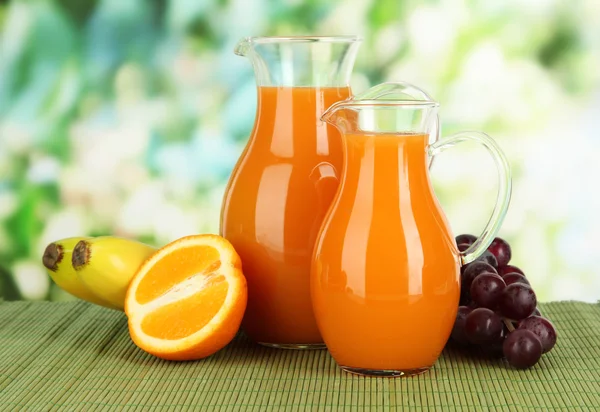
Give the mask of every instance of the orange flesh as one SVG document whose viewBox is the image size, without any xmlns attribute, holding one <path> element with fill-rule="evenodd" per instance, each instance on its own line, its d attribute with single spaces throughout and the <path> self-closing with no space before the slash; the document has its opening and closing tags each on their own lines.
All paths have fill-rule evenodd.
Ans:
<svg viewBox="0 0 600 412">
<path fill-rule="evenodd" d="M 161 307 L 147 315 L 142 322 L 141 327 L 145 334 L 159 339 L 174 340 L 187 337 L 201 330 L 220 310 L 226 298 L 229 286 L 224 276 L 220 275 L 208 275 L 205 287 L 196 294 Z"/>
<path fill-rule="evenodd" d="M 232 174 L 223 207 L 221 227 L 222 235 L 230 241 L 242 259 L 244 271 L 248 284 L 248 303 L 243 323 L 244 330 L 254 341 L 274 343 L 321 343 L 322 339 L 317 327 L 311 303 L 309 283 L 311 254 L 319 227 L 338 187 L 337 173 L 342 169 L 342 141 L 337 129 L 318 119 L 330 105 L 349 96 L 350 88 L 274 87 L 259 87 L 257 118 L 250 142 Z"/>
<path fill-rule="evenodd" d="M 459 270 L 458 255 L 449 226 L 433 193 L 426 165 L 426 135 L 415 134 L 397 135 L 349 134 L 344 137 L 346 148 L 346 167 L 341 189 L 323 226 L 323 233 L 317 246 L 313 273 L 312 294 L 316 316 L 327 347 L 338 363 L 344 366 L 371 369 L 411 369 L 431 366 L 442 351 L 454 323 L 459 297 Z"/>
<path fill-rule="evenodd" d="M 153 265 L 138 285 L 135 296 L 137 301 L 141 304 L 147 303 L 166 293 L 170 289 L 188 278 L 197 274 L 218 269 L 220 265 L 220 254 L 215 248 L 205 245 L 196 245 L 183 248 L 175 253 L 170 254 L 163 257 Z"/>
</svg>

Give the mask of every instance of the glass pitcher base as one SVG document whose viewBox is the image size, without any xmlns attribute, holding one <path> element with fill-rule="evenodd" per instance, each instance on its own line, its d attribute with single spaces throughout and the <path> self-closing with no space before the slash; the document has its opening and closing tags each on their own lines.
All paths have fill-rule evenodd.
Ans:
<svg viewBox="0 0 600 412">
<path fill-rule="evenodd" d="M 376 369 L 356 368 L 352 367 L 340 366 L 341 369 L 346 372 L 362 376 L 377 377 L 388 377 L 392 378 L 399 377 L 408 377 L 418 375 L 427 372 L 431 367 L 427 367 L 411 369 L 405 369 L 401 370 L 395 369 Z"/>
<path fill-rule="evenodd" d="M 277 343 L 257 342 L 259 344 L 266 347 L 278 349 L 299 350 L 315 350 L 326 349 L 326 345 L 323 343 L 319 343 L 297 344 L 283 344 Z"/>
</svg>

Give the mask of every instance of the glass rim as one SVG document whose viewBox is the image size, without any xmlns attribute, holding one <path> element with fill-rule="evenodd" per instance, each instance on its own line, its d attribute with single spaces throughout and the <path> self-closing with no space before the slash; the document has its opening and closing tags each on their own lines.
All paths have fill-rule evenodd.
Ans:
<svg viewBox="0 0 600 412">
<path fill-rule="evenodd" d="M 335 105 L 341 107 L 381 107 L 404 108 L 408 109 L 411 108 L 437 108 L 441 105 L 437 101 L 415 100 L 363 100 L 353 101 L 342 101 Z"/>
<path fill-rule="evenodd" d="M 359 35 L 340 35 L 338 36 L 264 36 L 246 37 L 245 40 L 250 43 L 259 44 L 264 44 L 284 42 L 309 43 L 350 43 L 359 42 L 363 40 Z"/>
</svg>

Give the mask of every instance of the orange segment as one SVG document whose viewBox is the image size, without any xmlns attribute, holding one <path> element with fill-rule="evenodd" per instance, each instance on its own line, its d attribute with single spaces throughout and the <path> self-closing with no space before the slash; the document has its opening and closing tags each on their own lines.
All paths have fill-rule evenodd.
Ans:
<svg viewBox="0 0 600 412">
<path fill-rule="evenodd" d="M 157 262 L 148 272 L 141 281 L 136 291 L 136 298 L 139 303 L 146 303 L 156 298 L 164 293 L 175 285 L 181 282 L 194 273 L 200 273 L 206 270 L 212 265 L 220 265 L 219 258 L 219 252 L 214 247 L 205 245 L 191 245 L 179 250 L 178 253 L 166 255 L 163 259 Z"/>
<path fill-rule="evenodd" d="M 131 282 L 126 297 L 125 306 L 131 338 L 141 349 L 161 358 L 175 360 L 187 360 L 198 359 L 211 355 L 229 343 L 239 328 L 246 307 L 247 295 L 246 281 L 241 271 L 241 263 L 239 257 L 229 242 L 220 236 L 212 235 L 198 235 L 183 238 L 169 244 L 158 251 L 141 266 Z"/>
<path fill-rule="evenodd" d="M 228 286 L 224 278 L 221 276 L 220 282 L 215 282 L 199 292 L 187 298 L 182 299 L 161 307 L 154 311 L 151 316 L 146 316 L 141 325 L 143 332 L 150 336 L 163 339 L 180 339 L 190 335 L 204 327 L 217 313 L 222 306 L 227 294 Z"/>
</svg>

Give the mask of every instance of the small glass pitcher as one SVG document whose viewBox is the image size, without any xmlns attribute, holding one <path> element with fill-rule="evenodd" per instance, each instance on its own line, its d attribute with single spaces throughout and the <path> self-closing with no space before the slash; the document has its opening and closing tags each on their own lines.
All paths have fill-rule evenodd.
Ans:
<svg viewBox="0 0 600 412">
<path fill-rule="evenodd" d="M 473 261 L 485 251 L 498 231 L 508 207 L 511 188 L 510 170 L 506 158 L 493 139 L 481 132 L 460 132 L 430 144 L 430 135 L 436 132 L 438 102 L 383 99 L 350 99 L 332 105 L 321 118 L 338 128 L 342 135 L 344 155 L 340 186 L 318 234 L 312 261 L 311 292 L 313 307 L 319 329 L 330 352 L 342 369 L 358 374 L 381 376 L 404 376 L 422 373 L 434 365 L 449 337 L 457 312 L 460 290 L 460 266 Z M 459 251 L 448 223 L 434 193 L 429 177 L 428 160 L 442 151 L 464 141 L 474 141 L 483 145 L 493 158 L 499 172 L 497 201 L 491 217 L 478 240 L 464 252 Z"/>
</svg>

